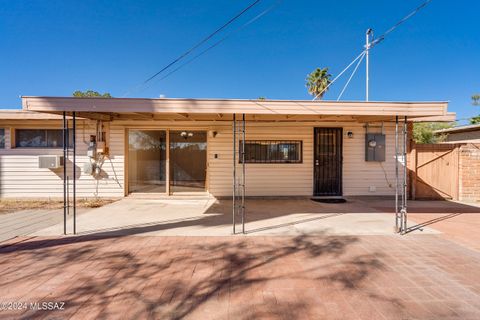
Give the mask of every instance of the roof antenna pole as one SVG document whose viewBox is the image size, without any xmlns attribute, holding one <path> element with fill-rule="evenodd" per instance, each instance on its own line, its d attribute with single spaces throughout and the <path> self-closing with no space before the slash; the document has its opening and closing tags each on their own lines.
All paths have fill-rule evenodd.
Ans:
<svg viewBox="0 0 480 320">
<path fill-rule="evenodd" d="M 371 45 L 370 39 L 373 38 L 373 29 L 369 28 L 366 32 L 365 56 L 366 60 L 366 101 L 369 101 L 369 52 Z"/>
</svg>

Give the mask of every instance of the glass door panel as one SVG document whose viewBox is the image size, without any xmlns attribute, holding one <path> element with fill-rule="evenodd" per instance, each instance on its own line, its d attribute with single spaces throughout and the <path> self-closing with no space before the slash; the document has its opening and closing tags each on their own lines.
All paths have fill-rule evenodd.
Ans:
<svg viewBox="0 0 480 320">
<path fill-rule="evenodd" d="M 184 130 L 180 131 L 170 131 L 170 192 L 192 192 L 205 191 L 207 156 L 207 133 L 204 131 L 197 131 Z"/>
<path fill-rule="evenodd" d="M 128 130 L 129 148 L 128 157 L 128 189 L 130 193 L 166 193 L 166 132 L 155 130 Z"/>
</svg>

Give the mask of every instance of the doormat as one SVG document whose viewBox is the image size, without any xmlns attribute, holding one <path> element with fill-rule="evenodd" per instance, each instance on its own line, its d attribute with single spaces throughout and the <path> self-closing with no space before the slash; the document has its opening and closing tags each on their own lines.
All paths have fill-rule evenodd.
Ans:
<svg viewBox="0 0 480 320">
<path fill-rule="evenodd" d="M 311 198 L 312 201 L 323 203 L 345 203 L 346 201 L 345 199 L 341 198 Z"/>
</svg>

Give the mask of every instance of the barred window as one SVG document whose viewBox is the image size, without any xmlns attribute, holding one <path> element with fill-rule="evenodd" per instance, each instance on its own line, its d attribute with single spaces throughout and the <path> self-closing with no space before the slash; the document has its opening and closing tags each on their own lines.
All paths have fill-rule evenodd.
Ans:
<svg viewBox="0 0 480 320">
<path fill-rule="evenodd" d="M 302 163 L 302 141 L 269 140 L 245 140 L 245 163 Z M 242 143 L 240 140 L 239 150 L 242 151 Z M 240 156 L 239 162 L 242 163 L 242 157 Z"/>
<path fill-rule="evenodd" d="M 15 147 L 24 148 L 63 148 L 63 129 L 15 129 Z M 73 141 L 71 133 L 69 136 L 70 146 Z"/>
</svg>

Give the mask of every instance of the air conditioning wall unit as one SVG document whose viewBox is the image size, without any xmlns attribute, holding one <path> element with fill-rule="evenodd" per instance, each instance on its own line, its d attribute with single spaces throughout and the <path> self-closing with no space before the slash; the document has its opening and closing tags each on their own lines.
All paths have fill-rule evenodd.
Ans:
<svg viewBox="0 0 480 320">
<path fill-rule="evenodd" d="M 64 157 L 59 155 L 40 155 L 38 158 L 38 164 L 39 164 L 38 168 L 52 169 L 56 169 L 64 166 Z"/>
</svg>

